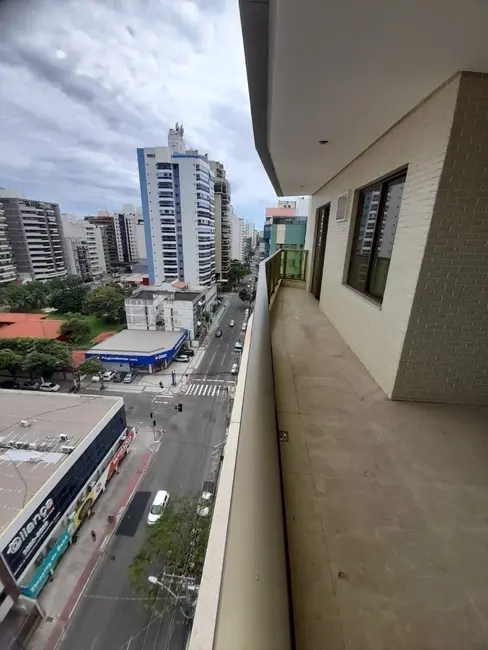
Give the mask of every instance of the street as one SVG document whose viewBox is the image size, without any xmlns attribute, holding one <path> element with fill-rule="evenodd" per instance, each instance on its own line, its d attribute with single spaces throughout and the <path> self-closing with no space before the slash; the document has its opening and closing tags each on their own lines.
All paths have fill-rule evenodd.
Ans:
<svg viewBox="0 0 488 650">
<path fill-rule="evenodd" d="M 224 437 L 230 392 L 223 388 L 233 386 L 235 379 L 229 372 L 235 360 L 234 343 L 245 335 L 241 330 L 246 305 L 237 296 L 233 296 L 218 326 L 222 331 L 222 338 L 212 337 L 197 369 L 189 379 L 185 393 L 170 399 L 147 393 L 128 394 L 124 396 L 128 423 L 148 426 L 151 422 L 150 412 L 156 421 L 156 429 L 164 430 L 161 444 L 132 501 L 107 547 L 100 563 L 78 604 L 60 646 L 61 650 L 183 650 L 187 634 L 186 622 L 176 609 L 161 617 L 152 615 L 134 595 L 129 583 L 128 567 L 134 557 L 142 548 L 147 531 L 146 518 L 148 509 L 157 490 L 166 489 L 171 498 L 198 495 L 210 471 L 213 451 Z M 175 409 L 177 402 L 183 405 L 182 413 Z M 235 328 L 228 327 L 231 319 L 235 320 Z"/>
</svg>

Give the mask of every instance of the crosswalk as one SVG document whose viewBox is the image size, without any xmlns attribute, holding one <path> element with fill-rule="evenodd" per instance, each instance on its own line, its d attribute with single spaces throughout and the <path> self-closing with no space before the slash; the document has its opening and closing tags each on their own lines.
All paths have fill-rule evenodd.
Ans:
<svg viewBox="0 0 488 650">
<path fill-rule="evenodd" d="M 227 395 L 230 388 L 222 383 L 209 383 L 201 382 L 199 383 L 190 383 L 186 386 L 186 390 L 185 392 L 187 396 L 194 396 L 215 398 L 224 397 Z"/>
</svg>

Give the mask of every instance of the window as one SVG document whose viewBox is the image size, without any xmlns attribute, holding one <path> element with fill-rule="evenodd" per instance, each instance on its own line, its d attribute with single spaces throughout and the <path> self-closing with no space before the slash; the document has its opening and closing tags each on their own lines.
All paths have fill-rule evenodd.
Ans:
<svg viewBox="0 0 488 650">
<path fill-rule="evenodd" d="M 351 256 L 347 280 L 347 284 L 361 292 L 371 296 L 381 302 L 385 291 L 388 273 L 406 177 L 406 171 L 360 191 Z"/>
</svg>

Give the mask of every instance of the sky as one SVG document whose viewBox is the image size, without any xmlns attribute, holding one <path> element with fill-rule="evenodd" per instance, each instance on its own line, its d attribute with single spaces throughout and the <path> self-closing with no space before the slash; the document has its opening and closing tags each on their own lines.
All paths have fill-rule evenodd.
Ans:
<svg viewBox="0 0 488 650">
<path fill-rule="evenodd" d="M 187 148 L 197 148 L 225 165 L 232 188 L 232 202 L 238 215 L 262 226 L 265 207 L 276 205 L 276 196 L 254 148 L 237 0 L 2 0 L 0 8 L 0 186 L 22 188 L 25 197 L 59 203 L 61 212 L 71 212 L 81 216 L 101 210 L 119 211 L 124 203 L 140 204 L 136 148 L 167 145 L 167 130 L 177 122 L 184 125 Z"/>
</svg>

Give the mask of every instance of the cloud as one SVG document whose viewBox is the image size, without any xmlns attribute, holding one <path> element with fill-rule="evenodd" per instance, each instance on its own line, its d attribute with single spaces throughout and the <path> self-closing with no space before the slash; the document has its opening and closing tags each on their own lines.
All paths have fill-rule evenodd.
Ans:
<svg viewBox="0 0 488 650">
<path fill-rule="evenodd" d="M 59 202 L 61 210 L 85 214 L 100 209 L 118 210 L 123 203 L 140 202 L 136 147 L 166 144 L 167 129 L 177 121 L 184 124 L 186 144 L 224 163 L 233 189 L 233 203 L 238 214 L 262 224 L 265 205 L 274 204 L 275 196 L 254 149 L 237 2 L 233 0 L 89 0 L 18 0 L 2 5 L 0 12 L 0 151 L 0 185 L 22 187 L 29 197 Z"/>
</svg>

